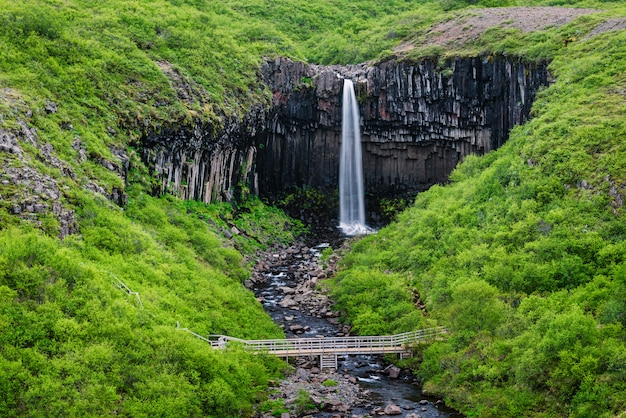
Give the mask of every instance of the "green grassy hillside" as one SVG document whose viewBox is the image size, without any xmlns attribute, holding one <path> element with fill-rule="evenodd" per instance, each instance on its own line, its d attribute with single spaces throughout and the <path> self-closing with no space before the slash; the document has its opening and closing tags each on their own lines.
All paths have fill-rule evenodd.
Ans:
<svg viewBox="0 0 626 418">
<path fill-rule="evenodd" d="M 279 377 L 283 365 L 277 359 L 259 357 L 237 351 L 221 352 L 181 329 L 187 328 L 201 335 L 218 334 L 236 335 L 245 338 L 280 337 L 283 333 L 263 312 L 262 307 L 240 282 L 248 275 L 238 251 L 224 246 L 207 223 L 191 213 L 219 219 L 216 208 L 195 207 L 170 198 L 158 199 L 143 195 L 133 200 L 123 211 L 102 200 L 85 197 L 80 200 L 80 235 L 71 235 L 60 241 L 28 227 L 4 227 L 0 232 L 0 414 L 4 416 L 243 416 L 251 414 L 253 402 L 261 400 L 269 379 Z M 275 215 L 266 212 L 262 216 L 278 221 Z"/>
<path fill-rule="evenodd" d="M 0 0 L 0 416 L 248 416 L 282 366 L 275 360 L 237 352 L 217 353 L 180 328 L 188 328 L 201 334 L 222 333 L 249 339 L 282 335 L 241 282 L 249 274 L 240 252 L 292 238 L 300 230 L 275 210 L 251 200 L 240 209 L 148 195 L 154 183 L 134 151 L 142 132 L 201 120 L 219 128 L 226 117 L 242 116 L 253 104 L 269 103 L 269 93 L 258 83 L 259 65 L 266 56 L 283 55 L 318 63 L 347 63 L 392 56 L 394 47 L 406 41 L 418 45 L 407 58 L 452 54 L 514 54 L 536 59 L 552 59 L 557 82 L 539 96 L 533 122 L 517 129 L 506 148 L 483 158 L 470 158 L 454 173 L 452 185 L 426 192 L 397 223 L 355 246 L 335 289 L 338 301 L 361 333 L 407 329 L 436 322 L 450 326 L 453 338 L 426 350 L 420 372 L 430 390 L 442 392 L 463 410 L 478 415 L 517 415 L 616 414 L 624 410 L 624 314 L 623 243 L 624 31 L 583 38 L 595 23 L 626 13 L 620 1 L 362 1 L 56 0 Z M 519 5 L 571 5 L 609 10 L 597 16 L 579 19 L 568 26 L 527 34 L 500 27 L 455 50 L 420 46 L 432 24 L 474 13 L 467 7 Z M 219 231 L 234 224 L 255 238 L 225 241 Z M 121 209 L 103 197 L 121 190 L 129 197 Z M 427 318 L 413 305 L 417 292 L 429 311 Z M 129 156 L 127 177 L 119 149 Z M 19 205 L 33 208 L 27 215 Z"/>
<path fill-rule="evenodd" d="M 483 157 L 469 157 L 452 173 L 451 184 L 418 195 L 414 206 L 399 216 L 397 222 L 375 234 L 355 243 L 333 288 L 337 301 L 360 333 L 395 332 L 421 326 L 444 325 L 450 328 L 450 337 L 422 351 L 417 371 L 428 391 L 440 393 L 469 416 L 621 416 L 626 410 L 626 234 L 626 215 L 622 202 L 626 187 L 626 30 L 581 39 L 557 50 L 550 68 L 556 79 L 553 85 L 540 93 L 534 105 L 533 120 L 512 130 L 509 142 L 499 150 Z M 414 303 L 426 305 L 423 311 L 416 309 Z"/>
</svg>

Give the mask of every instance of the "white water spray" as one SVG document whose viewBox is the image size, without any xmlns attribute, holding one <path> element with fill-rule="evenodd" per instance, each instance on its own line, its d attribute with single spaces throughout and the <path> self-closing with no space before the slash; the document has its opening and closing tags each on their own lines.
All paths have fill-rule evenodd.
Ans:
<svg viewBox="0 0 626 418">
<path fill-rule="evenodd" d="M 345 78 L 344 83 L 342 109 L 342 140 L 340 154 L 339 189 L 340 201 L 340 228 L 345 235 L 355 235 L 369 233 L 371 229 L 365 225 L 363 177 L 359 110 L 352 81 Z"/>
</svg>

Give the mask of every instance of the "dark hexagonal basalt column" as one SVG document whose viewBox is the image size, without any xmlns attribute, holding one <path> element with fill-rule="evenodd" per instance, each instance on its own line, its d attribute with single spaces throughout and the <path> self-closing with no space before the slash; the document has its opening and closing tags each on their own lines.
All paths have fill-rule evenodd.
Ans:
<svg viewBox="0 0 626 418">
<path fill-rule="evenodd" d="M 417 193 L 437 183 L 444 183 L 452 169 L 468 154 L 482 154 L 498 147 L 506 141 L 510 129 L 528 118 L 536 91 L 550 81 L 546 63 L 528 63 L 505 57 L 457 58 L 442 66 L 435 61 L 425 60 L 416 63 L 388 61 L 371 66 L 334 66 L 328 67 L 309 65 L 280 58 L 266 63 L 263 71 L 265 79 L 273 94 L 273 106 L 270 112 L 267 134 L 257 159 L 260 194 L 271 196 L 291 187 L 336 188 L 341 134 L 341 98 L 342 78 L 348 77 L 355 81 L 361 115 L 365 190 L 367 194 L 377 196 L 399 193 Z"/>
</svg>

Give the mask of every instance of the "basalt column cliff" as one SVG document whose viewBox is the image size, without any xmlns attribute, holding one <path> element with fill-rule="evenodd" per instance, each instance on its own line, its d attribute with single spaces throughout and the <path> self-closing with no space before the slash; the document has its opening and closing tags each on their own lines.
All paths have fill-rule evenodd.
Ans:
<svg viewBox="0 0 626 418">
<path fill-rule="evenodd" d="M 426 60 L 418 63 L 388 61 L 374 65 L 320 67 L 279 59 L 266 63 L 264 76 L 273 93 L 273 106 L 270 112 L 266 139 L 260 147 L 257 162 L 261 195 L 272 196 L 291 187 L 337 188 L 341 131 L 341 90 L 344 76 L 352 79 L 355 83 L 361 114 L 365 191 L 370 197 L 419 192 L 436 183 L 445 182 L 450 172 L 463 157 L 471 153 L 481 154 L 496 148 L 505 142 L 512 127 L 528 118 L 534 96 L 539 87 L 547 85 L 549 77 L 546 64 L 530 64 L 507 58 L 457 58 L 441 69 L 436 62 Z"/>
<path fill-rule="evenodd" d="M 435 184 L 445 182 L 450 172 L 463 157 L 471 153 L 481 154 L 496 148 L 506 141 L 509 129 L 527 119 L 534 96 L 539 87 L 548 84 L 547 64 L 531 64 L 508 58 L 457 58 L 441 67 L 436 62 L 426 60 L 416 63 L 388 61 L 371 66 L 366 65 L 329 67 L 310 65 L 281 58 L 266 62 L 262 70 L 263 81 L 273 94 L 271 105 L 259 104 L 242 118 L 222 118 L 225 122 L 221 128 L 205 122 L 195 122 L 182 126 L 163 127 L 145 132 L 141 140 L 140 154 L 159 180 L 158 192 L 171 192 L 183 198 L 205 201 L 228 200 L 248 191 L 270 199 L 297 188 L 311 187 L 331 193 L 338 189 L 339 157 L 341 134 L 341 104 L 343 77 L 353 80 L 360 107 L 365 193 L 372 199 L 406 193 L 414 194 Z"/>
</svg>

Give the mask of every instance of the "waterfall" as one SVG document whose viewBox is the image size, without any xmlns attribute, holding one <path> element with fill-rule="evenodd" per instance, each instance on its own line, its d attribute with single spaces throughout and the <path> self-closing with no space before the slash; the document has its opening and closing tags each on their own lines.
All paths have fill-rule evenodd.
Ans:
<svg viewBox="0 0 626 418">
<path fill-rule="evenodd" d="M 340 223 L 339 228 L 347 235 L 354 235 L 367 233 L 372 231 L 365 224 L 363 177 L 359 110 L 352 81 L 345 78 L 343 91 L 342 114 L 342 138 L 340 154 L 339 183 L 340 207 Z"/>
</svg>

